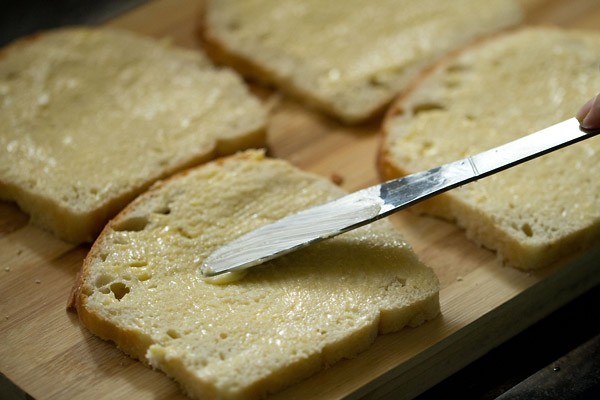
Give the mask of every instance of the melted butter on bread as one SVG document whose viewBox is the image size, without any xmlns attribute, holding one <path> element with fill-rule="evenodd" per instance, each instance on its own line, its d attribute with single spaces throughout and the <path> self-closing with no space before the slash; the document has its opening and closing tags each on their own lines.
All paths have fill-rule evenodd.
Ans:
<svg viewBox="0 0 600 400">
<path fill-rule="evenodd" d="M 377 334 L 396 331 L 406 326 L 416 326 L 439 314 L 438 281 L 432 270 L 421 263 L 408 245 L 387 221 L 380 221 L 284 256 L 248 270 L 243 279 L 221 284 L 206 282 L 198 271 L 201 261 L 218 247 L 245 232 L 299 210 L 342 195 L 342 191 L 328 180 L 303 172 L 280 160 L 266 159 L 260 152 L 246 152 L 189 171 L 157 186 L 139 198 L 112 222 L 94 245 L 84 264 L 75 295 L 75 303 L 81 320 L 93 333 L 116 342 L 122 350 L 173 376 L 193 398 L 257 398 L 285 387 L 345 357 L 352 357 L 369 346 Z"/>
</svg>

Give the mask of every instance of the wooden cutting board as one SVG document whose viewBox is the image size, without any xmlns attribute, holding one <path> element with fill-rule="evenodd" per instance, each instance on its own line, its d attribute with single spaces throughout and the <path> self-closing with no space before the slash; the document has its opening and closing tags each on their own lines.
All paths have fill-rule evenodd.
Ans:
<svg viewBox="0 0 600 400">
<path fill-rule="evenodd" d="M 493 253 L 468 243 L 461 231 L 447 223 L 405 212 L 392 218 L 424 262 L 433 267 L 440 278 L 442 316 L 418 328 L 379 337 L 371 348 L 354 359 L 343 361 L 273 397 L 282 399 L 379 397 L 412 398 L 559 307 L 600 282 L 597 271 L 600 248 L 536 272 L 527 273 L 500 266 Z M 124 355 L 111 344 L 93 336 L 80 326 L 76 315 L 65 311 L 68 294 L 88 247 L 67 244 L 28 224 L 28 218 L 12 204 L 0 202 L 0 372 L 37 399 L 78 399 L 125 398 L 184 399 L 178 386 L 163 374 L 150 369 Z M 378 182 L 375 162 L 379 139 L 377 121 L 365 126 L 349 128 L 309 110 L 285 97 L 263 90 L 259 93 L 274 104 L 274 114 L 269 131 L 270 154 L 290 161 L 303 169 L 341 180 L 344 188 L 352 191 Z M 198 2 L 193 0 L 155 0 L 107 23 L 160 38 L 169 37 L 176 43 L 188 47 L 199 47 L 195 32 Z M 600 29 L 600 3 L 596 0 L 523 0 L 529 12 L 525 24 L 552 24 L 571 28 Z"/>
</svg>

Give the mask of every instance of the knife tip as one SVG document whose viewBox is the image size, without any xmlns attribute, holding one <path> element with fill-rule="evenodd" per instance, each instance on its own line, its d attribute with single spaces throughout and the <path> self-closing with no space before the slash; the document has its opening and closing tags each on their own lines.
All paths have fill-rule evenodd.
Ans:
<svg viewBox="0 0 600 400">
<path fill-rule="evenodd" d="M 247 272 L 245 269 L 232 271 L 225 270 L 221 271 L 214 270 L 208 263 L 204 262 L 199 269 L 200 277 L 206 282 L 211 284 L 215 284 L 219 285 L 228 284 L 239 280 L 245 276 Z"/>
<path fill-rule="evenodd" d="M 218 275 L 218 272 L 213 269 L 207 262 L 203 262 L 200 267 L 199 270 L 201 276 L 204 277 L 209 278 Z"/>
</svg>

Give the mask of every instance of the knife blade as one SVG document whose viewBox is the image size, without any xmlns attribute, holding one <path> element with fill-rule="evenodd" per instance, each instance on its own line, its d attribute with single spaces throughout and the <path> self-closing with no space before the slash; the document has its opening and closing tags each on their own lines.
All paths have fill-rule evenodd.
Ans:
<svg viewBox="0 0 600 400">
<path fill-rule="evenodd" d="M 317 241 L 323 240 L 362 226 L 441 193 L 501 171 L 524 162 L 599 134 L 600 129 L 591 131 L 581 128 L 577 119 L 572 118 L 487 151 L 431 169 L 369 187 L 324 204 L 309 208 L 288 216 L 243 235 L 219 248 L 206 258 L 200 268 L 200 273 L 206 278 L 251 267 L 306 246 Z"/>
</svg>

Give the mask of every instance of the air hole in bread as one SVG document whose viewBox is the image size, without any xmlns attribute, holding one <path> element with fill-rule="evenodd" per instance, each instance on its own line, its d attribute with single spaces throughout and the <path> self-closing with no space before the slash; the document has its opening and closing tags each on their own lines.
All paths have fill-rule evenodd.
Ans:
<svg viewBox="0 0 600 400">
<path fill-rule="evenodd" d="M 140 281 L 146 281 L 152 278 L 152 274 L 151 274 L 147 272 L 144 272 L 136 277 Z"/>
<path fill-rule="evenodd" d="M 451 64 L 446 70 L 447 72 L 451 74 L 454 73 L 461 73 L 470 70 L 470 68 L 468 65 L 462 64 Z"/>
<path fill-rule="evenodd" d="M 433 111 L 438 110 L 443 110 L 446 108 L 441 105 L 437 103 L 432 102 L 430 102 L 425 103 L 421 103 L 414 106 L 412 110 L 414 115 L 418 115 L 420 113 Z"/>
<path fill-rule="evenodd" d="M 386 82 L 382 78 L 375 75 L 375 76 L 370 77 L 368 81 L 368 84 L 373 87 L 377 87 L 386 86 Z"/>
<path fill-rule="evenodd" d="M 139 268 L 144 267 L 148 265 L 147 261 L 134 261 L 129 263 L 129 266 L 135 268 Z"/>
<path fill-rule="evenodd" d="M 4 79 L 7 80 L 13 80 L 19 77 L 19 72 L 17 71 L 9 71 L 4 75 Z"/>
<path fill-rule="evenodd" d="M 522 232 L 528 237 L 532 237 L 533 235 L 533 230 L 530 224 L 526 223 L 521 226 L 521 228 Z"/>
<path fill-rule="evenodd" d="M 98 288 L 100 288 L 104 286 L 113 281 L 113 277 L 110 276 L 105 274 L 101 274 L 103 275 L 98 276 L 95 281 L 95 286 Z"/>
<path fill-rule="evenodd" d="M 432 141 L 426 140 L 421 143 L 421 147 L 419 150 L 420 157 L 421 156 L 425 156 L 434 148 L 434 144 Z"/>
<path fill-rule="evenodd" d="M 173 339 L 176 339 L 181 337 L 180 333 L 174 329 L 171 329 L 167 330 L 166 334 Z"/>
<path fill-rule="evenodd" d="M 396 107 L 398 108 L 392 108 L 389 113 L 390 116 L 402 116 L 406 113 L 405 112 L 404 108 Z"/>
<path fill-rule="evenodd" d="M 404 287 L 406 284 L 406 279 L 401 277 L 394 277 L 396 278 L 386 284 L 384 288 L 387 291 L 391 290 L 395 288 Z"/>
<path fill-rule="evenodd" d="M 130 290 L 128 286 L 121 282 L 116 282 L 109 286 L 111 291 L 112 292 L 117 300 L 121 300 L 124 296 L 130 292 Z"/>
<path fill-rule="evenodd" d="M 444 79 L 444 86 L 449 89 L 454 89 L 461 85 L 461 81 L 462 79 L 460 75 L 470 69 L 469 67 L 465 65 L 456 64 L 447 68 L 446 73 Z"/>
<path fill-rule="evenodd" d="M 149 222 L 148 218 L 145 216 L 134 216 L 136 217 L 131 217 L 118 222 L 112 226 L 115 231 L 130 231 L 134 232 L 143 230 Z"/>
<path fill-rule="evenodd" d="M 175 231 L 183 237 L 187 239 L 193 239 L 194 237 L 194 236 L 182 228 L 181 227 L 177 227 Z"/>
<path fill-rule="evenodd" d="M 163 206 L 154 211 L 154 213 L 164 215 L 169 215 L 171 211 L 170 207 L 168 205 L 164 205 L 166 206 Z"/>
</svg>

